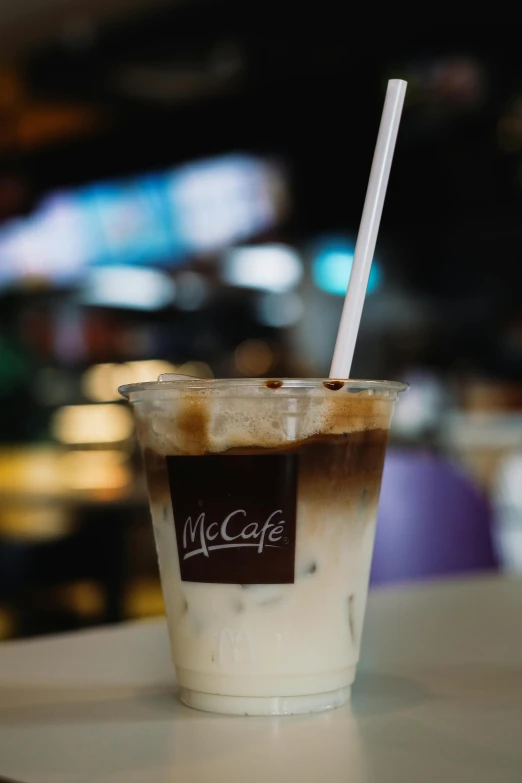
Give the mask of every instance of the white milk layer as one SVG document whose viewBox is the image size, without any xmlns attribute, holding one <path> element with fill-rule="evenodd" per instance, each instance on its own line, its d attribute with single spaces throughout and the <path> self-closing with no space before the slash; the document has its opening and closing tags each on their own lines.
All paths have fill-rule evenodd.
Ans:
<svg viewBox="0 0 522 783">
<path fill-rule="evenodd" d="M 359 498 L 347 510 L 345 497 L 340 508 L 335 496 L 321 498 L 322 514 L 329 524 L 313 524 L 317 500 L 310 504 L 301 494 L 297 502 L 295 583 L 286 585 L 262 585 L 212 584 L 181 582 L 175 530 L 171 504 L 167 502 L 151 507 L 174 662 L 181 687 L 214 694 L 264 696 L 304 695 L 336 690 L 352 683 L 359 653 L 375 527 L 376 499 L 364 504 Z"/>
</svg>

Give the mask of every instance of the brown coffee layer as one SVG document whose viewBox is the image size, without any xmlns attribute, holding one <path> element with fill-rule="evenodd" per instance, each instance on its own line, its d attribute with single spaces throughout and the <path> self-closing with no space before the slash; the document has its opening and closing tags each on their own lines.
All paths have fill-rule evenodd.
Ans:
<svg viewBox="0 0 522 783">
<path fill-rule="evenodd" d="M 380 429 L 365 430 L 340 434 L 318 434 L 304 439 L 282 444 L 280 446 L 267 448 L 263 447 L 232 448 L 220 453 L 230 455 L 261 455 L 287 453 L 300 453 L 303 448 L 323 446 L 329 449 L 333 446 L 347 449 L 350 453 L 357 452 L 357 458 L 366 461 L 366 454 L 372 454 L 375 448 L 386 446 L 388 438 L 388 430 Z"/>
<path fill-rule="evenodd" d="M 316 496 L 319 502 L 329 492 L 347 494 L 360 493 L 363 489 L 369 501 L 378 495 L 384 458 L 388 437 L 388 429 L 375 429 L 348 433 L 341 435 L 317 435 L 307 439 L 276 448 L 251 448 L 231 449 L 220 453 L 224 456 L 231 455 L 265 455 L 288 453 L 294 453 L 300 455 L 299 485 L 298 492 L 306 491 L 307 496 Z M 147 447 L 144 451 L 144 459 L 149 493 L 152 503 L 168 502 L 170 495 L 169 483 L 165 457 Z M 202 458 L 194 456 L 195 461 Z"/>
<path fill-rule="evenodd" d="M 340 530 L 348 522 L 365 524 L 374 517 L 370 509 L 376 509 L 378 500 L 388 434 L 388 430 L 367 430 L 327 439 L 313 439 L 314 442 L 300 450 L 298 489 L 298 512 L 301 522 L 301 530 L 312 534 L 326 524 L 329 528 L 336 527 Z"/>
<path fill-rule="evenodd" d="M 148 490 L 151 503 L 164 502 L 170 495 L 168 475 L 165 456 L 161 455 L 147 447 L 143 452 L 143 457 Z"/>
</svg>

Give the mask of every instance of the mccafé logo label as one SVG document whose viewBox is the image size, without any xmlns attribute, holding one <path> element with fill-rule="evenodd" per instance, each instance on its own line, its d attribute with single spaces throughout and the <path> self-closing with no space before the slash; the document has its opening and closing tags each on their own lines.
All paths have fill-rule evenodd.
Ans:
<svg viewBox="0 0 522 783">
<path fill-rule="evenodd" d="M 184 457 L 170 456 L 166 458 L 168 470 L 181 576 L 182 581 L 251 584 L 294 583 L 297 459 L 297 455 L 211 455 L 200 457 Z"/>
<path fill-rule="evenodd" d="M 234 549 L 250 547 L 256 547 L 258 554 L 262 554 L 265 547 L 274 547 L 279 548 L 281 540 L 288 545 L 288 538 L 283 539 L 285 520 L 279 520 L 279 525 L 272 521 L 276 516 L 283 514 L 281 509 L 272 512 L 263 525 L 256 522 L 249 522 L 242 527 L 234 528 L 234 523 L 247 517 L 245 509 L 237 509 L 228 514 L 220 525 L 216 522 L 212 522 L 206 527 L 205 512 L 201 513 L 193 523 L 192 517 L 188 517 L 183 527 L 182 554 L 183 561 L 197 555 L 210 556 L 210 552 L 223 549 Z"/>
</svg>

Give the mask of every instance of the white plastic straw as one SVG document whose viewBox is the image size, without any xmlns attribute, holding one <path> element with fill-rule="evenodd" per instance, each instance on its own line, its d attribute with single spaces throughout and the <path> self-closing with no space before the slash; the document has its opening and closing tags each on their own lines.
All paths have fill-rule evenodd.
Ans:
<svg viewBox="0 0 522 783">
<path fill-rule="evenodd" d="M 351 273 L 336 341 L 330 373 L 330 378 L 345 378 L 349 377 L 367 287 L 371 268 L 394 151 L 406 91 L 407 81 L 395 79 L 389 81 L 376 145 L 356 246 Z"/>
</svg>

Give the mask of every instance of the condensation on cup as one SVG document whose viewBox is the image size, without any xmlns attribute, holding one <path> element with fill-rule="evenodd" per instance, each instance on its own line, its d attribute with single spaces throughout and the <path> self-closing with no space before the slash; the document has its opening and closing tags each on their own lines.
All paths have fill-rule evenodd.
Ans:
<svg viewBox="0 0 522 783">
<path fill-rule="evenodd" d="M 119 389 L 133 405 L 144 461 L 172 651 L 182 701 L 189 706 L 215 712 L 246 715 L 270 715 L 315 712 L 339 706 L 348 700 L 359 655 L 383 463 L 394 402 L 406 385 L 392 382 L 287 379 L 270 381 L 256 379 L 222 380 L 187 379 L 130 385 Z"/>
</svg>

